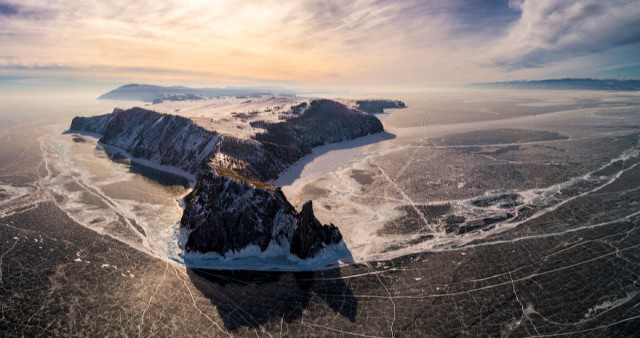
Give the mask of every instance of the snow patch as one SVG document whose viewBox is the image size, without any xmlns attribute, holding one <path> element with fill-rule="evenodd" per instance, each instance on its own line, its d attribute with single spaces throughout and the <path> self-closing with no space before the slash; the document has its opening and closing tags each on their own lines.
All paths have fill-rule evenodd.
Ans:
<svg viewBox="0 0 640 338">
<path fill-rule="evenodd" d="M 630 301 L 635 298 L 639 291 L 633 291 L 628 293 L 627 293 L 626 297 L 618 299 L 611 300 L 607 300 L 600 304 L 598 304 L 591 308 L 589 308 L 588 312 L 583 316 L 586 318 L 591 318 L 595 316 L 624 304 Z"/>
</svg>

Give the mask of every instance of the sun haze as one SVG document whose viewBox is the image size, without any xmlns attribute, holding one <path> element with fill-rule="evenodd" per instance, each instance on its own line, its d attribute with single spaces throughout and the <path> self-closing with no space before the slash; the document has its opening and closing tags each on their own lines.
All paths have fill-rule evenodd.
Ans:
<svg viewBox="0 0 640 338">
<path fill-rule="evenodd" d="M 305 87 L 414 87 L 490 81 L 568 77 L 637 77 L 640 72 L 640 26 L 637 19 L 640 15 L 640 4 L 636 1 L 618 1 L 606 4 L 600 1 L 485 1 L 351 1 L 347 3 L 336 1 L 119 1 L 22 1 L 2 0 L 0 4 L 0 85 L 44 85 L 61 82 L 71 86 L 80 83 L 124 83 L 144 79 L 148 82 L 171 84 L 272 84 Z"/>
</svg>

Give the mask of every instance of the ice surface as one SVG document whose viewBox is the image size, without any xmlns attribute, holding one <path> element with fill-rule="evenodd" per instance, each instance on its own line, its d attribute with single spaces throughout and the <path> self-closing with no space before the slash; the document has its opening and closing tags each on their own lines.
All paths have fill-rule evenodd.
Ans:
<svg viewBox="0 0 640 338">
<path fill-rule="evenodd" d="M 171 258 L 175 261 L 193 268 L 213 268 L 223 270 L 248 270 L 271 271 L 305 271 L 330 269 L 342 265 L 354 263 L 349 251 L 344 242 L 328 246 L 321 250 L 316 256 L 303 260 L 290 253 L 290 246 L 288 241 L 284 241 L 283 246 L 273 242 L 263 252 L 258 245 L 250 245 L 237 252 L 228 253 L 224 256 L 214 253 L 182 252 Z M 185 235 L 178 234 L 179 239 Z"/>
<path fill-rule="evenodd" d="M 61 133 L 57 135 L 51 135 L 40 139 L 48 165 L 53 169 L 45 184 L 57 197 L 59 206 L 69 214 L 74 220 L 99 233 L 109 235 L 138 249 L 166 259 L 171 256 L 173 230 L 181 216 L 182 210 L 177 202 L 181 195 L 170 192 L 158 185 L 141 179 L 138 174 L 130 172 L 131 164 L 109 160 L 109 156 L 94 137 L 83 135 L 85 142 L 79 143 L 72 141 L 71 135 Z M 175 174 L 181 172 L 177 169 L 154 165 L 155 168 Z M 165 195 L 160 198 L 149 198 L 145 192 L 155 192 Z M 117 191 L 132 189 L 132 194 L 127 196 L 118 196 Z M 185 175 L 188 179 L 193 180 L 192 175 Z M 60 125 L 60 131 L 64 130 L 64 126 Z M 122 223 L 126 224 L 126 228 L 122 228 Z"/>
<path fill-rule="evenodd" d="M 496 197 L 505 194 L 515 194 L 521 197 L 523 205 L 549 205 L 523 220 L 515 222 L 508 220 L 498 222 L 488 230 L 461 235 L 445 233 L 441 224 L 429 224 L 425 218 L 425 225 L 433 239 L 419 241 L 420 233 L 392 236 L 380 236 L 376 233 L 388 222 L 403 215 L 398 206 L 417 204 L 395 184 L 391 173 L 385 173 L 376 164 L 382 155 L 413 151 L 415 143 L 454 133 L 501 128 L 516 128 L 524 125 L 541 126 L 557 119 L 593 116 L 599 110 L 594 108 L 553 111 L 545 114 L 505 118 L 495 121 L 433 125 L 426 123 L 422 126 L 402 128 L 393 127 L 397 115 L 392 114 L 384 122 L 385 130 L 394 137 L 380 138 L 376 143 L 361 145 L 367 140 L 358 140 L 319 148 L 286 171 L 275 184 L 283 185 L 283 190 L 293 205 L 298 205 L 308 199 L 315 198 L 316 214 L 319 219 L 338 225 L 351 252 L 355 262 L 365 262 L 375 260 L 386 260 L 418 252 L 450 250 L 495 234 L 546 214 L 577 198 L 594 192 L 611 182 L 631 168 L 623 169 L 610 177 L 595 177 L 591 174 L 617 161 L 640 157 L 637 148 L 629 148 L 597 169 L 563 182 L 540 188 L 487 191 L 480 195 L 463 199 L 430 201 L 432 205 L 451 205 L 449 213 L 472 219 L 488 218 L 511 212 L 516 214 L 517 207 L 506 211 L 497 205 L 482 208 L 473 206 L 472 202 L 482 198 Z M 355 170 L 379 170 L 390 182 L 391 187 L 400 193 L 398 198 L 361 195 L 362 187 L 350 174 Z M 562 190 L 584 183 L 596 184 L 595 188 L 566 199 L 562 198 Z M 358 202 L 357 198 L 375 198 L 381 202 L 374 204 Z M 509 146 L 511 142 L 503 142 L 493 146 Z M 550 102 L 544 106 L 552 106 L 565 102 Z M 463 181 L 456 184 L 459 189 L 466 187 Z M 577 134 L 572 139 L 590 137 Z M 425 114 L 424 122 L 428 121 L 428 113 Z M 530 144 L 550 142 L 537 141 Z M 423 214 L 416 208 L 418 215 Z"/>
<path fill-rule="evenodd" d="M 284 193 L 292 196 L 304 186 L 311 181 L 316 179 L 323 175 L 337 170 L 344 166 L 350 162 L 356 161 L 365 154 L 369 153 L 368 148 L 372 145 L 389 138 L 389 134 L 381 133 L 363 137 L 353 140 L 329 144 L 313 148 L 311 153 L 292 165 L 284 172 L 280 175 L 278 179 L 271 183 L 281 187 Z"/>
<path fill-rule="evenodd" d="M 1 330 L 6 336 L 73 335 L 82 332 L 87 335 L 198 336 L 202 334 L 240 336 L 302 336 L 312 334 L 356 336 L 556 336 L 560 335 L 637 336 L 640 317 L 638 283 L 640 254 L 639 165 L 632 146 L 638 147 L 638 94 L 605 94 L 625 103 L 635 98 L 635 106 L 624 108 L 600 106 L 597 110 L 554 115 L 549 121 L 533 119 L 525 124 L 499 124 L 503 127 L 537 129 L 562 133 L 571 139 L 528 144 L 496 156 L 496 145 L 468 149 L 427 142 L 432 135 L 417 127 L 412 135 L 401 126 L 418 127 L 429 111 L 432 122 L 457 117 L 465 105 L 482 119 L 496 116 L 476 111 L 486 107 L 497 113 L 511 112 L 512 105 L 497 109 L 491 102 L 513 103 L 509 93 L 500 92 L 493 97 L 479 98 L 480 103 L 430 101 L 421 108 L 412 100 L 404 100 L 412 106 L 390 120 L 386 131 L 396 137 L 369 145 L 357 160 L 343 162 L 334 173 L 320 175 L 300 187 L 300 199 L 314 196 L 314 207 L 325 224 L 333 214 L 348 215 L 347 208 L 354 209 L 354 219 L 365 235 L 372 233 L 367 218 L 393 212 L 403 215 L 413 206 L 380 172 L 378 165 L 417 206 L 451 200 L 453 213 L 495 214 L 496 203 L 477 206 L 508 191 L 518 193 L 518 202 L 535 203 L 542 215 L 508 230 L 490 229 L 426 239 L 425 244 L 441 241 L 442 247 L 386 261 L 371 262 L 311 273 L 194 270 L 140 252 L 107 236 L 100 236 L 66 217 L 93 220 L 82 213 L 113 215 L 117 222 L 98 221 L 95 225 L 114 238 L 132 238 L 131 246 L 151 252 L 120 217 L 129 215 L 148 237 L 153 231 L 148 213 L 157 212 L 151 206 L 180 209 L 176 201 L 188 189 L 160 185 L 136 172 L 127 159 L 110 160 L 102 147 L 72 135 L 61 135 L 62 129 L 51 130 L 52 138 L 36 140 L 33 128 L 0 130 L 2 164 L 0 181 L 5 190 L 29 188 L 4 194 L 0 210 L 9 214 L 0 221 L 0 304 L 3 310 Z M 387 248 L 361 248 L 349 244 L 357 234 L 354 228 L 345 239 L 346 248 L 355 254 L 373 249 L 368 257 L 391 255 L 423 245 L 405 241 L 413 236 L 371 234 L 373 243 L 389 242 Z M 575 106 L 586 105 L 604 94 L 580 93 Z M 478 239 L 459 248 L 450 243 L 455 238 Z M 167 256 L 175 242 L 171 222 L 162 220 L 170 229 Z M 248 255 L 233 262 L 245 267 L 254 257 Z M 456 192 L 463 197 L 438 198 L 442 191 Z M 527 161 L 538 162 L 537 171 L 526 171 Z M 549 212 L 549 208 L 574 196 L 580 196 Z M 472 172 L 496 165 L 486 176 Z M 477 189 L 478 180 L 497 178 Z M 556 111 L 567 111 L 568 107 L 547 106 Z M 354 176 L 349 168 L 367 171 Z M 355 200 L 339 195 L 351 191 Z M 611 167 L 592 173 L 609 162 Z M 410 207 L 400 211 L 393 208 L 398 205 Z M 47 162 L 41 162 L 41 151 L 46 154 Z M 616 156 L 629 161 L 616 162 Z M 438 182 L 438 176 L 451 180 Z"/>
<path fill-rule="evenodd" d="M 257 248 L 249 248 L 226 257 L 215 254 L 184 254 L 179 245 L 180 194 L 160 189 L 166 202 L 150 201 L 134 197 L 115 196 L 107 187 L 136 180 L 137 174 L 132 173 L 129 164 L 111 161 L 105 149 L 130 158 L 126 152 L 97 144 L 95 136 L 83 135 L 86 142 L 73 143 L 69 134 L 48 137 L 41 139 L 49 165 L 56 170 L 47 185 L 59 197 L 61 206 L 77 221 L 94 230 L 114 237 L 166 260 L 199 267 L 236 268 L 271 270 L 297 270 L 327 268 L 337 265 L 390 259 L 412 253 L 448 250 L 485 238 L 552 211 L 576 198 L 595 191 L 634 167 L 620 169 L 613 175 L 593 176 L 595 170 L 546 187 L 489 191 L 463 199 L 434 200 L 427 203 L 414 201 L 394 180 L 400 173 L 385 172 L 377 163 L 382 156 L 404 152 L 413 154 L 431 139 L 454 133 L 501 128 L 516 128 L 525 124 L 542 129 L 545 123 L 582 116 L 596 117 L 597 108 L 551 110 L 545 114 L 508 117 L 492 121 L 431 125 L 429 111 L 416 111 L 423 126 L 401 127 L 405 112 L 391 110 L 378 116 L 384 123 L 386 132 L 348 141 L 314 148 L 312 153 L 291 166 L 273 183 L 281 186 L 288 199 L 298 207 L 308 199 L 313 199 L 317 217 L 324 223 L 337 224 L 345 241 L 340 247 L 330 248 L 316 259 L 304 262 L 291 258 L 287 247 L 273 245 L 263 253 Z M 250 99 L 225 98 L 190 102 L 165 102 L 148 108 L 186 116 L 215 130 L 248 136 L 257 131 L 237 127 L 254 119 L 278 120 L 280 115 L 272 107 L 281 107 L 280 112 L 304 99 L 284 97 L 263 97 Z M 478 208 L 473 203 L 483 198 L 496 198 L 503 194 L 516 194 L 523 205 L 542 205 L 541 209 L 521 221 L 499 221 L 489 229 L 461 234 L 444 232 L 442 225 L 429 222 L 417 205 L 451 205 L 448 213 L 471 219 L 491 218 L 508 211 L 517 214 L 516 206 L 506 211 L 496 204 Z M 429 239 L 424 232 L 381 237 L 378 233 L 386 223 L 406 215 L 401 206 L 413 208 L 424 223 Z M 363 186 L 350 175 L 355 170 L 376 170 L 389 182 L 383 183 L 396 194 L 372 195 L 362 195 Z M 560 196 L 565 189 L 585 183 L 595 184 L 595 188 L 567 199 Z M 159 166 L 151 162 L 134 159 L 137 163 L 194 180 L 192 176 L 175 168 Z M 639 157 L 637 149 L 631 148 L 607 163 Z M 231 118 L 233 112 L 259 112 L 245 121 Z M 569 140 L 578 140 L 587 136 L 574 131 Z M 428 145 L 434 148 L 452 148 L 468 146 Z M 127 229 L 113 228 L 117 222 L 125 222 Z M 466 189 L 467 182 L 456 182 L 457 189 Z M 363 203 L 359 199 L 376 199 L 378 203 Z M 138 182 L 141 191 L 147 188 L 144 182 Z M 549 102 L 545 107 L 566 102 Z M 512 145 L 507 141 L 493 146 Z M 547 144 L 546 140 L 531 143 Z M 411 157 L 403 168 L 410 164 Z"/>
</svg>

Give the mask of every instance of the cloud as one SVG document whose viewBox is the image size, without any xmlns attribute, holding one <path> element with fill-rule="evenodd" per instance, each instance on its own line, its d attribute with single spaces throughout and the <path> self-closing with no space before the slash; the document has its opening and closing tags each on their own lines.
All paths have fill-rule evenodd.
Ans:
<svg viewBox="0 0 640 338">
<path fill-rule="evenodd" d="M 521 11 L 521 18 L 509 28 L 505 36 L 493 42 L 493 46 L 485 56 L 489 64 L 510 70 L 541 67 L 550 63 L 609 50 L 617 47 L 640 42 L 640 2 L 633 0 L 605 1 L 594 0 L 513 0 L 508 4 L 512 8 Z"/>
<path fill-rule="evenodd" d="M 447 19 L 447 13 L 456 9 L 443 0 L 426 3 L 414 0 L 394 1 L 359 0 L 346 3 L 342 1 L 274 1 L 267 0 L 246 2 L 219 1 L 214 4 L 207 1 L 180 2 L 176 1 L 142 1 L 114 0 L 107 5 L 96 1 L 77 2 L 68 0 L 61 0 L 51 4 L 25 1 L 34 10 L 44 10 L 57 14 L 49 19 L 37 22 L 23 18 L 16 18 L 0 24 L 0 66 L 37 66 L 56 65 L 68 67 L 149 67 L 182 70 L 186 73 L 197 71 L 207 74 L 222 74 L 228 77 L 252 77 L 257 80 L 273 78 L 289 81 L 334 82 L 338 73 L 344 81 L 366 82 L 375 74 L 381 82 L 390 75 L 415 73 L 406 66 L 414 62 L 403 62 L 404 55 L 429 59 L 442 54 L 455 23 Z M 424 49 L 430 50 L 428 58 L 420 56 Z"/>
<path fill-rule="evenodd" d="M 48 73 L 61 75 L 148 80 L 162 78 L 217 82 L 227 81 L 235 83 L 274 81 L 322 86 L 381 85 L 414 85 L 480 82 L 557 74 L 568 68 L 557 64 L 603 51 L 612 51 L 638 40 L 638 1 L 623 0 L 612 2 L 557 0 L 352 0 L 265 0 L 245 1 L 223 0 L 114 0 L 107 2 L 95 0 L 78 1 L 0 0 L 0 71 L 12 73 Z M 607 55 L 600 58 L 582 59 L 583 66 L 604 65 L 613 58 Z"/>
<path fill-rule="evenodd" d="M 0 17 L 6 18 L 2 21 L 15 20 L 46 20 L 55 17 L 56 13 L 52 12 L 49 8 L 44 8 L 40 6 L 29 4 L 29 1 L 26 0 L 18 4 L 2 1 L 0 1 Z M 0 32 L 6 23 L 7 22 L 0 22 Z"/>
<path fill-rule="evenodd" d="M 17 15 L 19 12 L 19 8 L 15 5 L 7 3 L 1 2 L 0 3 L 0 16 L 8 16 Z"/>
</svg>

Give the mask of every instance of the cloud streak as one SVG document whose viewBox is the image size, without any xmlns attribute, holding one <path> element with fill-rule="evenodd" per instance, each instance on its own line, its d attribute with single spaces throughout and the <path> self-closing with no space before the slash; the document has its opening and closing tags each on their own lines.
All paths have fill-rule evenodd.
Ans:
<svg viewBox="0 0 640 338">
<path fill-rule="evenodd" d="M 12 4 L 0 2 L 0 16 L 10 16 L 17 15 L 19 12 L 18 7 Z"/>
<path fill-rule="evenodd" d="M 617 47 L 640 42 L 640 2 L 631 0 L 610 2 L 594 0 L 565 0 L 561 1 L 547 0 L 512 1 L 511 6 L 521 11 L 521 19 L 510 29 L 505 37 L 495 42 L 496 47 L 491 51 L 490 59 L 495 65 L 512 70 L 524 68 L 541 67 L 549 63 L 575 57 L 601 52 Z"/>
</svg>

